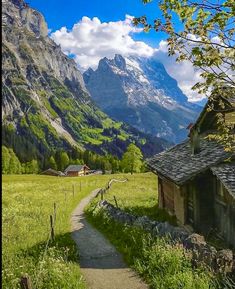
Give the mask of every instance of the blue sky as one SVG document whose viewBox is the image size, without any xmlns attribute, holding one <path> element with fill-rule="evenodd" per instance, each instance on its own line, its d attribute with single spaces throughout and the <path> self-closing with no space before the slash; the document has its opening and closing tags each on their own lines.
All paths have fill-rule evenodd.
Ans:
<svg viewBox="0 0 235 289">
<path fill-rule="evenodd" d="M 179 86 L 188 97 L 193 100 L 198 97 L 196 93 L 192 92 L 191 88 L 195 83 L 199 81 L 199 75 L 188 61 L 180 64 L 176 63 L 175 57 L 168 57 L 167 36 L 163 33 L 157 33 L 153 30 L 148 33 L 144 33 L 141 29 L 133 27 L 131 16 L 139 17 L 145 14 L 150 22 L 157 18 L 161 18 L 161 12 L 158 6 L 158 0 L 154 0 L 150 3 L 144 5 L 141 0 L 57 0 L 31 0 L 28 4 L 43 14 L 50 30 L 50 36 L 56 43 L 60 45 L 63 52 L 69 56 L 74 58 L 80 70 L 84 71 L 90 67 L 96 69 L 100 59 L 104 57 L 113 58 L 115 54 L 120 54 L 126 57 L 130 56 L 151 57 L 153 56 L 163 63 L 168 73 L 177 80 Z"/>
<path fill-rule="evenodd" d="M 137 17 L 139 16 L 146 15 L 151 20 L 161 17 L 161 12 L 158 7 L 157 2 L 159 1 L 154 1 L 148 4 L 143 4 L 141 0 L 95 0 L 49 0 L 45 1 L 39 0 L 32 0 L 29 2 L 30 6 L 40 11 L 44 16 L 48 24 L 48 27 L 54 31 L 60 29 L 63 25 L 70 29 L 84 16 L 88 16 L 89 18 L 98 17 L 103 22 L 124 20 L 126 14 Z M 142 33 L 133 35 L 134 40 L 142 40 L 154 47 L 158 44 L 161 39 L 166 39 L 166 35 L 163 33 L 157 33 L 154 31 L 147 33 Z"/>
</svg>

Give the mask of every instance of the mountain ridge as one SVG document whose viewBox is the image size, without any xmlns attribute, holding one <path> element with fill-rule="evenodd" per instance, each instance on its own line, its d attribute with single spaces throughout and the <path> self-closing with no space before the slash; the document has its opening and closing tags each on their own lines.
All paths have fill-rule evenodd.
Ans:
<svg viewBox="0 0 235 289">
<path fill-rule="evenodd" d="M 84 82 L 93 99 L 100 108 L 110 116 L 117 120 L 126 122 L 146 133 L 165 138 L 170 141 L 174 142 L 178 142 L 187 137 L 186 126 L 195 120 L 201 108 L 190 102 L 177 85 L 177 81 L 170 76 L 166 71 L 162 63 L 153 58 L 135 57 L 123 57 L 117 54 L 113 59 L 104 58 L 100 60 L 96 70 L 89 69 L 83 73 Z"/>
<path fill-rule="evenodd" d="M 29 161 L 24 159 L 29 157 L 25 151 L 22 157 L 23 146 L 31 148 L 34 152 L 33 157 L 43 159 L 45 155 L 53 153 L 57 149 L 71 150 L 74 146 L 81 150 L 89 149 L 100 154 L 110 153 L 120 157 L 130 142 L 134 142 L 143 149 L 145 156 L 161 151 L 168 145 L 166 141 L 144 134 L 125 124 L 112 120 L 96 106 L 85 86 L 82 75 L 78 69 L 75 61 L 64 54 L 61 49 L 47 34 L 47 25 L 43 16 L 37 11 L 33 9 L 22 0 L 4 0 L 2 14 L 3 26 L 2 31 L 3 36 L 2 49 L 3 53 L 2 76 L 3 89 L 2 108 L 2 115 L 4 135 L 3 144 L 14 148 L 20 158 L 24 161 Z M 18 147 L 16 139 L 22 146 Z"/>
</svg>

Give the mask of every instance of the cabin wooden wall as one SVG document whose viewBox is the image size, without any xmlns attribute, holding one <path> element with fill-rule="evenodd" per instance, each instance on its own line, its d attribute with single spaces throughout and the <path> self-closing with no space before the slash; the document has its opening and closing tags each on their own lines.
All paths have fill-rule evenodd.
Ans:
<svg viewBox="0 0 235 289">
<path fill-rule="evenodd" d="M 181 191 L 183 192 L 185 208 L 185 215 L 184 224 L 191 227 L 193 230 L 194 224 L 195 226 L 196 214 L 196 208 L 195 210 L 196 204 L 196 193 L 194 184 L 191 182 L 182 187 Z"/>
<path fill-rule="evenodd" d="M 171 215 L 173 215 L 175 214 L 174 205 L 174 183 L 166 180 L 162 180 L 162 184 L 163 198 L 163 204 L 164 208 L 166 208 Z"/>
<path fill-rule="evenodd" d="M 78 176 L 78 172 L 76 171 L 68 171 L 67 174 L 67 176 L 69 176 L 73 177 Z"/>
<path fill-rule="evenodd" d="M 175 215 L 179 224 L 183 225 L 185 222 L 185 205 L 184 196 L 182 191 L 180 187 L 178 187 L 175 183 L 165 179 L 166 178 L 159 177 L 158 180 L 158 186 L 159 198 L 158 196 L 159 207 L 162 208 L 166 209 L 169 214 L 174 215 Z"/>
<path fill-rule="evenodd" d="M 207 235 L 212 229 L 213 231 L 214 223 L 214 207 L 213 205 L 214 201 L 214 197 L 213 178 L 212 174 L 208 171 L 209 172 L 205 172 L 201 175 L 195 178 L 193 182 L 195 187 L 195 228 L 199 231 Z"/>
<path fill-rule="evenodd" d="M 219 180 L 215 177 L 214 180 L 215 195 L 214 199 L 215 219 L 215 226 L 218 236 L 224 239 L 227 243 L 231 245 L 235 248 L 235 202 L 234 198 L 230 195 L 228 191 Z"/>
<path fill-rule="evenodd" d="M 162 176 L 158 176 L 158 197 L 159 207 L 165 209 L 170 214 L 176 216 L 179 225 L 188 225 L 197 232 L 202 233 L 206 236 L 211 232 L 215 231 L 225 240 L 227 244 L 232 245 L 235 249 L 235 200 L 222 185 L 218 186 L 218 179 L 216 187 L 214 184 L 214 178 L 210 171 L 195 178 L 185 185 L 180 187 Z"/>
<path fill-rule="evenodd" d="M 87 174 L 88 170 L 84 169 L 82 169 L 82 170 L 78 172 L 79 171 L 69 171 L 67 172 L 67 176 L 72 176 L 70 177 L 74 176 L 72 177 L 79 176 L 83 176 Z"/>
<path fill-rule="evenodd" d="M 164 208 L 164 203 L 163 198 L 164 200 L 163 195 L 162 184 L 162 180 L 159 176 L 158 179 L 158 207 L 160 208 Z"/>
<path fill-rule="evenodd" d="M 177 218 L 178 223 L 182 225 L 186 224 L 185 223 L 185 216 L 186 218 L 185 209 L 185 203 L 184 194 L 181 188 L 175 185 L 174 188 L 174 202 L 175 214 Z"/>
</svg>

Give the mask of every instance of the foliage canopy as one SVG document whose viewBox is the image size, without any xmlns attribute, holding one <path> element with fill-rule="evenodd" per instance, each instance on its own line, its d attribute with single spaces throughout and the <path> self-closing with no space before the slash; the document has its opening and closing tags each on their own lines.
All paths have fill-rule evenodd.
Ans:
<svg viewBox="0 0 235 289">
<path fill-rule="evenodd" d="M 124 172 L 131 172 L 131 174 L 135 172 L 140 172 L 143 164 L 142 162 L 143 156 L 141 150 L 135 145 L 131 143 L 128 147 L 126 152 L 123 154 L 122 161 L 122 165 Z"/>
<path fill-rule="evenodd" d="M 155 19 L 153 23 L 149 23 L 146 16 L 138 17 L 133 20 L 134 25 L 142 24 L 146 32 L 153 28 L 156 31 L 165 32 L 168 36 L 168 52 L 169 56 L 176 55 L 178 61 L 186 60 L 191 62 L 195 68 L 200 71 L 201 80 L 191 88 L 211 99 L 219 98 L 228 99 L 235 96 L 235 24 L 235 4 L 234 0 L 197 0 L 193 1 L 189 0 L 162 0 L 158 2 L 163 17 L 159 19 Z M 218 114 L 218 120 L 222 133 L 233 132 L 235 121 L 229 124 L 222 124 L 222 117 Z M 146 4 L 152 0 L 142 0 Z M 223 113 L 223 105 L 218 113 Z"/>
</svg>

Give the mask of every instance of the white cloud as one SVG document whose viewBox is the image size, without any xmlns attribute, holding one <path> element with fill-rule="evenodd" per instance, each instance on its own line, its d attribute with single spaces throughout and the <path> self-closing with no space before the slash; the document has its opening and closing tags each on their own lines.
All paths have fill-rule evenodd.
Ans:
<svg viewBox="0 0 235 289">
<path fill-rule="evenodd" d="M 104 57 L 112 58 L 116 54 L 120 54 L 124 56 L 132 55 L 145 56 L 151 56 L 154 50 L 144 42 L 140 41 L 134 41 L 130 34 L 136 33 L 140 33 L 143 29 L 134 27 L 131 22 L 133 18 L 132 16 L 126 15 L 125 20 L 113 22 L 101 22 L 96 16 L 92 19 L 85 16 L 77 23 L 73 27 L 71 31 L 64 27 L 51 34 L 51 38 L 58 44 L 60 44 L 63 51 L 67 54 L 75 54 L 75 60 L 82 69 L 86 69 L 90 67 L 96 68 L 99 60 Z"/>
<path fill-rule="evenodd" d="M 187 61 L 176 64 L 175 57 L 168 57 L 167 44 L 164 40 L 160 41 L 158 48 L 153 48 L 142 41 L 135 41 L 132 37 L 133 34 L 142 32 L 142 28 L 137 28 L 132 25 L 132 16 L 126 15 L 125 20 L 113 22 L 102 22 L 96 17 L 91 19 L 85 16 L 69 30 L 65 27 L 63 27 L 50 35 L 50 36 L 56 43 L 60 45 L 64 53 L 68 55 L 73 55 L 76 62 L 81 70 L 85 70 L 90 67 L 96 68 L 100 59 L 104 57 L 113 58 L 115 54 L 120 54 L 124 56 L 128 56 L 132 55 L 149 57 L 155 55 L 164 65 L 168 73 L 177 80 L 179 86 L 189 99 L 195 101 L 203 97 L 190 89 L 200 78 L 199 73 L 195 71 L 194 67 Z"/>
</svg>

